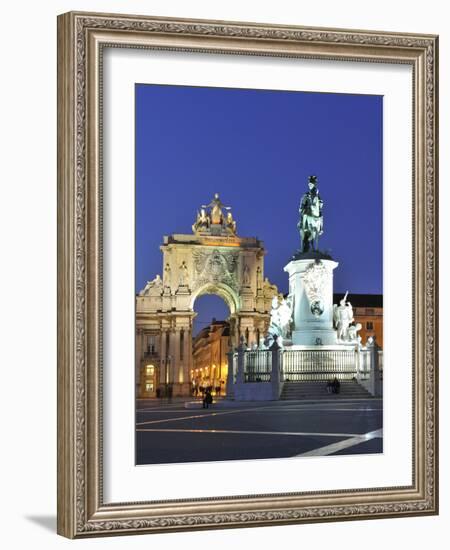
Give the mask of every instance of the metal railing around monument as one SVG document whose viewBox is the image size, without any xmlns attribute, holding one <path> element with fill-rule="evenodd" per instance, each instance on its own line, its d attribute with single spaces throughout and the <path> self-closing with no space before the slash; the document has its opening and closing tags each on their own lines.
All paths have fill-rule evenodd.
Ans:
<svg viewBox="0 0 450 550">
<path fill-rule="evenodd" d="M 355 349 L 295 349 L 248 350 L 241 346 L 238 350 L 228 353 L 228 364 L 227 395 L 232 398 L 238 394 L 238 399 L 248 400 L 249 394 L 242 394 L 242 389 L 249 383 L 262 382 L 262 385 L 252 389 L 259 398 L 268 399 L 267 395 L 272 399 L 278 399 L 285 382 L 325 382 L 337 378 L 342 381 L 356 379 L 372 396 L 381 396 L 383 388 L 382 379 L 383 352 L 377 346 Z M 271 385 L 271 392 L 267 393 L 267 385 Z"/>
<path fill-rule="evenodd" d="M 358 357 L 358 379 L 363 381 L 369 379 L 371 370 L 371 355 L 369 350 L 364 349 L 359 352 Z"/>
<path fill-rule="evenodd" d="M 284 381 L 327 381 L 336 377 L 341 380 L 350 380 L 357 376 L 357 357 L 356 350 L 283 350 L 281 354 L 281 371 Z"/>
<path fill-rule="evenodd" d="M 378 364 L 381 375 L 382 377 L 383 375 L 383 353 L 382 349 L 379 349 L 378 352 Z"/>
<path fill-rule="evenodd" d="M 272 360 L 272 352 L 267 350 L 248 350 L 244 352 L 244 382 L 271 382 Z"/>
<path fill-rule="evenodd" d="M 229 352 L 228 355 L 228 376 L 231 377 L 233 384 L 236 383 L 236 379 L 238 368 L 238 353 L 236 352 Z"/>
</svg>

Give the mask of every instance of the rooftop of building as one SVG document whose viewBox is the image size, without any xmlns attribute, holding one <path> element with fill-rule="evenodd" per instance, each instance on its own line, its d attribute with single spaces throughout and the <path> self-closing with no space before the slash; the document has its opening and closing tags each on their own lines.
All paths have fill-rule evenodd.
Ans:
<svg viewBox="0 0 450 550">
<path fill-rule="evenodd" d="M 214 332 L 217 330 L 222 329 L 221 336 L 229 336 L 230 334 L 229 326 L 229 322 L 225 320 L 218 320 L 213 318 L 210 324 L 201 329 L 193 338 L 194 343 L 209 337 L 210 333 Z"/>
</svg>

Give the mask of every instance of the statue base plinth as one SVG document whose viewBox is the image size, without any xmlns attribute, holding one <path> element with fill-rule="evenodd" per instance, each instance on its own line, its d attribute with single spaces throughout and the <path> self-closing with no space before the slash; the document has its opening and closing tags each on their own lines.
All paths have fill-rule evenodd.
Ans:
<svg viewBox="0 0 450 550">
<path fill-rule="evenodd" d="M 305 252 L 299 250 L 294 253 L 291 259 L 295 261 L 296 260 L 333 260 L 332 256 L 328 252 L 317 250 L 312 250 Z"/>
<path fill-rule="evenodd" d="M 191 294 L 190 290 L 188 286 L 189 285 L 180 285 L 177 290 L 176 293 L 177 295 L 184 294 L 186 295 Z"/>
<path fill-rule="evenodd" d="M 311 346 L 330 345 L 337 345 L 337 333 L 333 326 L 333 271 L 339 264 L 333 260 L 325 258 L 323 252 L 309 252 L 299 255 L 298 259 L 292 260 L 284 269 L 289 275 L 289 292 L 290 300 L 293 305 L 293 322 L 292 341 L 293 345 Z"/>
</svg>

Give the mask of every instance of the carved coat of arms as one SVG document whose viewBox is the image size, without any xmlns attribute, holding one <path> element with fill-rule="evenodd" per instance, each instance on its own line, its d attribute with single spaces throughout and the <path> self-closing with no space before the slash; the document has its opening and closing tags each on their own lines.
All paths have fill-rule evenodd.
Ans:
<svg viewBox="0 0 450 550">
<path fill-rule="evenodd" d="M 236 273 L 238 254 L 233 252 L 222 252 L 215 248 L 211 252 L 204 250 L 197 250 L 193 252 L 194 264 L 194 289 L 208 283 L 224 283 L 235 289 L 238 287 Z"/>
</svg>

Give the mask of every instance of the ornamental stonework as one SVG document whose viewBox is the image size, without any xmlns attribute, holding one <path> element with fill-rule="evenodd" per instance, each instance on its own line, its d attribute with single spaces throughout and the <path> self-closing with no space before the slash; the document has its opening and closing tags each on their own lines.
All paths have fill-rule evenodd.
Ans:
<svg viewBox="0 0 450 550">
<path fill-rule="evenodd" d="M 193 288 L 195 289 L 207 284 L 214 283 L 212 284 L 222 283 L 227 285 L 234 289 L 238 289 L 237 272 L 237 265 L 239 254 L 235 252 L 221 251 L 214 249 L 210 252 L 205 250 L 197 250 L 193 252 L 194 266 L 194 277 Z"/>
<path fill-rule="evenodd" d="M 303 278 L 304 285 L 306 294 L 310 304 L 322 301 L 324 297 L 324 292 L 328 285 L 329 278 L 331 277 L 331 273 L 324 263 L 320 262 L 312 262 L 306 269 Z"/>
</svg>

